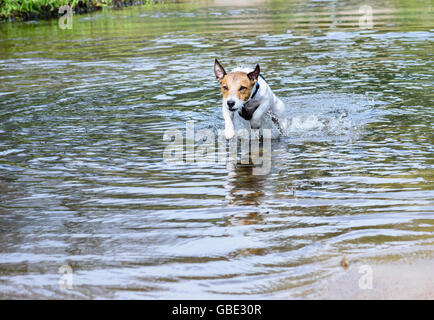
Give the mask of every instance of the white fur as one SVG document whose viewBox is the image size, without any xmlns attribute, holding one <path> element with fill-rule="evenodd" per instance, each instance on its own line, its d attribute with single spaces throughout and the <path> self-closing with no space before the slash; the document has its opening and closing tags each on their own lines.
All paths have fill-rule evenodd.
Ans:
<svg viewBox="0 0 434 320">
<path fill-rule="evenodd" d="M 285 105 L 272 91 L 270 87 L 262 77 L 259 77 L 258 80 L 260 87 L 254 98 L 250 100 L 246 106 L 247 109 L 258 106 L 250 120 L 251 128 L 254 129 L 260 129 L 262 118 L 267 111 L 271 110 L 278 120 L 280 128 L 284 130 L 286 129 L 287 123 L 285 117 Z M 235 97 L 230 96 L 222 101 L 222 110 L 225 123 L 225 135 L 226 139 L 232 139 L 235 135 L 235 130 L 233 122 L 234 113 L 239 111 L 243 107 L 244 102 Z M 229 110 L 226 102 L 231 99 L 236 102 L 234 107 L 234 111 Z M 231 72 L 239 71 L 247 73 L 254 71 L 248 68 L 243 68 L 237 67 Z"/>
</svg>

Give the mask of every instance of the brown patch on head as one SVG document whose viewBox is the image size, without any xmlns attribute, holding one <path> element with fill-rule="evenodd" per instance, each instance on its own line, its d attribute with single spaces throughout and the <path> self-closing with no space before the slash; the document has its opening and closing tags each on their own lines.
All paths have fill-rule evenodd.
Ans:
<svg viewBox="0 0 434 320">
<path fill-rule="evenodd" d="M 224 76 L 221 81 L 221 91 L 224 98 L 226 98 L 230 95 L 234 95 L 238 97 L 238 99 L 245 101 L 249 99 L 252 90 L 256 82 L 256 81 L 250 79 L 247 73 L 239 71 L 235 71 L 237 72 L 232 72 Z"/>
</svg>

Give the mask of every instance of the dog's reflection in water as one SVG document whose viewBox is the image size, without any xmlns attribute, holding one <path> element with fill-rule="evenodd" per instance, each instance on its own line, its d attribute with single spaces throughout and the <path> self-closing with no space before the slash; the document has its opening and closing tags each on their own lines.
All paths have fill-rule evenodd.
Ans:
<svg viewBox="0 0 434 320">
<path fill-rule="evenodd" d="M 257 175 L 253 174 L 253 165 L 244 165 L 239 163 L 235 165 L 229 165 L 226 188 L 226 199 L 229 207 L 237 207 L 231 214 L 226 216 L 224 220 L 224 225 L 228 227 L 232 227 L 252 225 L 252 233 L 261 230 L 261 225 L 263 225 L 269 211 L 265 209 L 261 209 L 261 205 L 265 199 L 266 195 L 264 188 L 266 188 L 269 180 L 269 175 Z M 252 256 L 261 256 L 267 254 L 270 250 L 265 246 L 260 245 L 257 247 L 243 247 L 233 251 L 228 255 L 232 258 Z"/>
<path fill-rule="evenodd" d="M 268 175 L 257 175 L 253 174 L 253 165 L 235 164 L 231 163 L 228 166 L 228 180 L 225 188 L 227 189 L 226 199 L 231 207 L 232 206 L 249 207 L 259 207 L 265 195 L 264 190 L 264 184 L 267 179 Z M 239 214 L 241 215 L 236 218 L 238 224 L 255 224 L 263 219 L 259 209 L 255 210 L 252 208 L 252 212 Z M 234 221 L 234 215 L 230 220 Z"/>
<path fill-rule="evenodd" d="M 227 193 L 226 198 L 230 205 L 249 206 L 259 206 L 264 193 L 262 187 L 267 175 L 253 175 L 253 165 L 234 164 L 230 163 L 228 166 L 228 181 L 226 185 Z"/>
</svg>

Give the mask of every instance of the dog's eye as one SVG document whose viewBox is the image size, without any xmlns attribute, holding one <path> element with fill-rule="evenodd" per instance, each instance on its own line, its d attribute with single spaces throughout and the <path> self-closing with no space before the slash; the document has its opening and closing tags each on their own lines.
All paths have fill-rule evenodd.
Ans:
<svg viewBox="0 0 434 320">
<path fill-rule="evenodd" d="M 226 86 L 221 87 L 224 89 L 222 90 L 226 90 L 224 91 L 228 90 L 228 87 Z"/>
<path fill-rule="evenodd" d="M 246 87 L 242 86 L 239 88 L 239 91 L 243 91 L 247 89 Z"/>
</svg>

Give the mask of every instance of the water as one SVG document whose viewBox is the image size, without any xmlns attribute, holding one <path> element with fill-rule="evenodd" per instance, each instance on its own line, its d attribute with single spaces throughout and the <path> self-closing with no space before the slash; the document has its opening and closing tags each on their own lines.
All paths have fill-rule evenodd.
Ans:
<svg viewBox="0 0 434 320">
<path fill-rule="evenodd" d="M 433 99 L 433 18 L 431 1 L 402 2 L 398 1 L 376 2 L 373 8 L 374 29 L 359 28 L 359 1 L 245 1 L 243 6 L 222 1 L 136 7 L 73 16 L 73 30 L 60 30 L 57 20 L 0 24 L 0 298 L 217 298 L 310 297 L 328 279 L 344 271 L 338 263 L 344 255 L 351 261 L 386 260 L 390 253 L 433 251 L 434 240 Z M 213 63 L 216 56 L 227 69 L 260 63 L 263 73 L 276 94 L 288 105 L 290 125 L 284 136 L 272 141 L 272 169 L 267 176 L 252 175 L 252 167 L 239 165 L 231 169 L 222 164 L 197 164 L 169 165 L 163 161 L 163 150 L 169 143 L 162 138 L 166 129 L 185 130 L 186 121 L 194 119 L 196 129 L 223 129 L 218 86 L 213 73 Z M 58 287 L 60 266 L 69 265 L 73 271 L 73 290 Z"/>
</svg>

